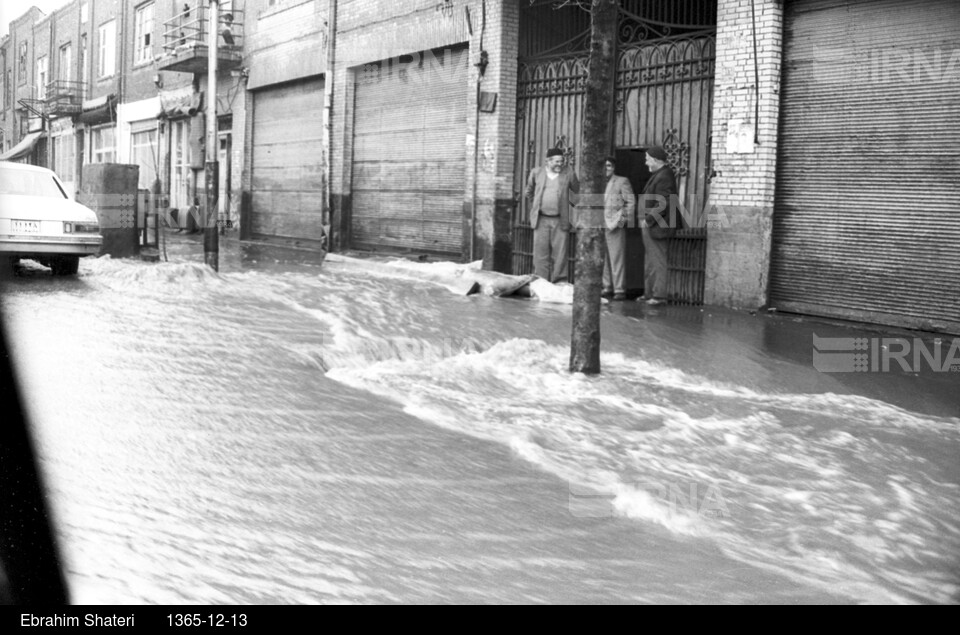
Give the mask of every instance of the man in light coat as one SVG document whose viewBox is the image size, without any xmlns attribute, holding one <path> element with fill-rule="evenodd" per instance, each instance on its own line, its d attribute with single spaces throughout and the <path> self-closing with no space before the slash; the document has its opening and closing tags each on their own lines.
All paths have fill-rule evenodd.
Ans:
<svg viewBox="0 0 960 635">
<path fill-rule="evenodd" d="M 626 226 L 633 216 L 636 202 L 635 194 L 629 181 L 626 177 L 615 175 L 616 161 L 614 157 L 607 157 L 605 161 L 605 173 L 608 180 L 604 197 L 605 233 L 606 255 L 603 276 L 603 295 L 607 297 L 612 296 L 613 300 L 620 301 L 626 299 L 625 264 L 624 258 L 626 247 Z"/>
<path fill-rule="evenodd" d="M 530 224 L 534 231 L 534 267 L 536 275 L 551 282 L 567 281 L 568 275 L 567 249 L 570 227 L 570 207 L 577 202 L 576 195 L 579 191 L 579 182 L 574 171 L 564 164 L 563 151 L 553 147 L 547 152 L 545 165 L 531 170 L 524 194 L 531 202 L 529 217 Z"/>
</svg>

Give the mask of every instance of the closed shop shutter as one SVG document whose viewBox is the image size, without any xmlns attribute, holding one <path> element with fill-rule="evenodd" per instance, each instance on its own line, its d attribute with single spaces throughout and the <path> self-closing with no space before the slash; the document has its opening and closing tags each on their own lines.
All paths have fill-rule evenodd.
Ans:
<svg viewBox="0 0 960 635">
<path fill-rule="evenodd" d="M 881 0 L 859 1 L 796 0 L 786 5 L 779 153 L 770 284 L 770 303 L 786 310 L 946 332 L 960 332 L 960 61 L 960 4 L 954 0 Z"/>
<path fill-rule="evenodd" d="M 324 202 L 324 166 L 322 114 L 324 94 L 324 79 L 313 79 L 257 91 L 254 95 L 251 189 L 251 232 L 259 236 L 288 237 L 311 240 L 322 240 L 322 213 Z"/>
<path fill-rule="evenodd" d="M 377 72 L 358 75 L 355 97 L 351 233 L 352 246 L 363 249 L 388 247 L 461 255 L 464 238 L 463 204 L 466 191 L 466 97 L 469 89 L 466 49 L 459 48 L 433 54 L 427 52 L 421 55 L 422 64 L 402 64 L 402 70 L 382 62 Z"/>
</svg>

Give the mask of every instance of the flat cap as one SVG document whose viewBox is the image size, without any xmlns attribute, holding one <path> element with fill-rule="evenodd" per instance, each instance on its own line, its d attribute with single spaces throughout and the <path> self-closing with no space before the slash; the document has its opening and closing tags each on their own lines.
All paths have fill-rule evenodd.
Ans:
<svg viewBox="0 0 960 635">
<path fill-rule="evenodd" d="M 661 161 L 666 162 L 668 159 L 667 154 L 663 148 L 659 146 L 654 146 L 646 150 L 646 153 L 650 156 Z"/>
</svg>

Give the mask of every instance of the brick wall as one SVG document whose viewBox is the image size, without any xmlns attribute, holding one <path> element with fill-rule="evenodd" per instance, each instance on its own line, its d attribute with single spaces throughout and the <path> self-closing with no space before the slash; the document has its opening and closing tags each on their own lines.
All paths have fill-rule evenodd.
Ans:
<svg viewBox="0 0 960 635">
<path fill-rule="evenodd" d="M 122 35 L 121 28 L 121 19 L 120 0 L 90 0 L 89 9 L 90 14 L 87 28 L 89 44 L 89 54 L 91 66 L 90 76 L 90 99 L 110 94 L 119 95 L 121 62 L 121 50 L 120 39 Z M 115 20 L 117 40 L 113 44 L 116 48 L 115 69 L 114 74 L 107 76 L 101 76 L 99 72 L 100 50 L 100 27 L 111 20 Z"/>
<path fill-rule="evenodd" d="M 63 76 L 70 81 L 76 81 L 78 77 L 78 65 L 77 46 L 79 31 L 79 0 L 75 0 L 57 10 L 53 17 L 53 40 L 51 48 L 51 59 L 50 72 L 52 80 L 57 80 Z M 60 69 L 60 49 L 66 45 L 70 45 L 70 69 Z"/>
<path fill-rule="evenodd" d="M 717 52 L 712 129 L 712 167 L 715 173 L 711 182 L 708 212 L 708 245 L 705 303 L 742 308 L 755 308 L 766 304 L 771 242 L 776 165 L 780 70 L 782 47 L 782 2 L 778 0 L 755 0 L 757 57 L 754 56 L 753 17 L 750 0 L 720 0 L 718 8 Z"/>
<path fill-rule="evenodd" d="M 496 109 L 493 113 L 479 112 L 479 129 L 475 132 L 478 145 L 476 196 L 476 217 L 474 259 L 484 259 L 484 268 L 509 273 L 512 266 L 512 222 L 514 206 L 514 172 L 516 129 L 516 107 L 519 6 L 517 2 L 489 2 L 487 10 L 487 28 L 483 40 L 483 49 L 488 52 L 490 62 L 479 86 L 481 91 L 496 94 Z M 470 58 L 475 63 L 477 54 Z"/>
<path fill-rule="evenodd" d="M 123 100 L 133 102 L 157 96 L 157 89 L 153 80 L 157 72 L 153 61 L 137 61 L 135 56 L 137 47 L 135 25 L 137 9 L 142 8 L 144 4 L 135 5 L 131 3 L 122 16 L 122 24 L 118 22 L 118 47 L 122 48 L 123 71 L 124 77 Z M 162 38 L 162 23 L 168 16 L 171 6 L 169 2 L 153 2 L 154 22 L 153 39 L 151 48 L 154 56 L 160 55 L 163 51 L 158 41 Z"/>
<path fill-rule="evenodd" d="M 248 0 L 245 7 L 245 65 L 250 69 L 249 88 L 254 89 L 267 85 L 319 75 L 327 71 L 326 48 L 327 50 L 329 0 L 276 0 L 272 3 L 268 0 Z"/>
<path fill-rule="evenodd" d="M 26 98 L 27 99 L 35 97 L 33 92 L 34 76 L 36 68 L 36 47 L 34 41 L 34 25 L 36 21 L 42 14 L 36 8 L 32 8 L 10 24 L 10 32 L 14 87 L 13 94 L 13 107 L 17 108 L 17 100 Z M 25 64 L 21 65 L 21 47 L 26 44 Z"/>
</svg>

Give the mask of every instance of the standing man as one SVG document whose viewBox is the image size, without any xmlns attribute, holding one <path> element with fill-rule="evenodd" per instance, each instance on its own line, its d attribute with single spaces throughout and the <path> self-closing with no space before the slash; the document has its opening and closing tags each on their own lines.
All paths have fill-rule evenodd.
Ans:
<svg viewBox="0 0 960 635">
<path fill-rule="evenodd" d="M 614 301 L 626 300 L 626 291 L 624 259 L 626 241 L 626 224 L 632 218 L 635 207 L 635 194 L 629 181 L 626 177 L 615 175 L 616 161 L 614 157 L 606 157 L 605 162 L 605 172 L 607 179 L 604 202 L 606 255 L 603 276 L 603 294 L 606 298 L 612 295 Z"/>
<path fill-rule="evenodd" d="M 551 282 L 567 281 L 568 274 L 567 247 L 570 228 L 570 217 L 571 193 L 579 193 L 579 182 L 574 172 L 564 164 L 563 152 L 557 147 L 547 151 L 545 166 L 531 170 L 524 195 L 531 200 L 529 222 L 534 231 L 534 260 L 535 274 Z"/>
<path fill-rule="evenodd" d="M 667 163 L 667 155 L 662 147 L 651 147 L 646 152 L 645 162 L 651 174 L 640 196 L 640 210 L 643 214 L 642 234 L 645 251 L 645 265 L 644 298 L 649 305 L 665 304 L 667 291 L 667 239 L 673 237 L 676 227 L 676 200 L 678 191 L 673 171 Z"/>
</svg>

